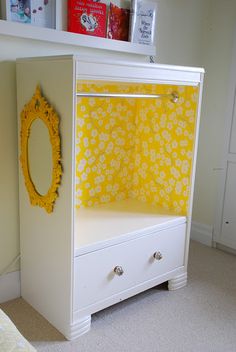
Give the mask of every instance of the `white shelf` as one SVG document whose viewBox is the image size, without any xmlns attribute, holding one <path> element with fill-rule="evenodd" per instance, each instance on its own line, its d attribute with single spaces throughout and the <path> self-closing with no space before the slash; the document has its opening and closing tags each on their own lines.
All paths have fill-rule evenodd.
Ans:
<svg viewBox="0 0 236 352">
<path fill-rule="evenodd" d="M 122 41 L 114 40 L 109 39 L 105 38 L 96 37 L 73 33 L 46 28 L 37 27 L 26 24 L 17 23 L 3 20 L 0 20 L 0 35 L 4 35 L 19 38 L 29 39 L 66 45 L 70 45 L 78 47 L 94 48 L 134 54 L 138 54 L 147 56 L 156 55 L 156 48 L 153 46 L 144 45 Z"/>
<path fill-rule="evenodd" d="M 74 255 L 77 256 L 85 253 L 103 248 L 107 246 L 113 245 L 168 228 L 173 227 L 186 222 L 186 216 L 180 216 L 165 210 L 162 208 L 153 206 L 149 204 L 132 199 L 124 200 L 88 208 L 83 208 L 75 210 L 75 251 Z"/>
</svg>

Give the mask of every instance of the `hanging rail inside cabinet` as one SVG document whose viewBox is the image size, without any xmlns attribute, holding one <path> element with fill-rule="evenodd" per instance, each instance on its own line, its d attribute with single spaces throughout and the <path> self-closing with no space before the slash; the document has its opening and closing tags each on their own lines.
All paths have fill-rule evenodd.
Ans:
<svg viewBox="0 0 236 352">
<path fill-rule="evenodd" d="M 178 93 L 174 92 L 173 92 L 170 94 L 161 94 L 157 95 L 147 94 L 132 94 L 112 93 L 96 93 L 82 92 L 78 92 L 77 91 L 76 96 L 81 97 L 88 97 L 93 98 L 91 97 L 100 98 L 138 98 L 151 99 L 168 98 L 174 103 L 176 103 L 178 101 L 179 97 Z"/>
</svg>

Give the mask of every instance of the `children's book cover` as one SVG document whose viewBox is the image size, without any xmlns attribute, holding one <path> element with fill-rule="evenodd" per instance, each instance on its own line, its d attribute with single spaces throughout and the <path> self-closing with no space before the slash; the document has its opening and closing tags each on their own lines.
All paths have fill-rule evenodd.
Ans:
<svg viewBox="0 0 236 352">
<path fill-rule="evenodd" d="M 68 31 L 83 34 L 102 37 L 105 37 L 106 33 L 106 4 L 102 3 L 97 3 L 93 1 L 72 0 L 68 0 Z"/>
</svg>

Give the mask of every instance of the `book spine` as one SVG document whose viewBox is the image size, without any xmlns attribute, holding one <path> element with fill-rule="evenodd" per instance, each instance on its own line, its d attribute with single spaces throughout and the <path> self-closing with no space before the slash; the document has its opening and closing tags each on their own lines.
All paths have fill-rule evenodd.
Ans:
<svg viewBox="0 0 236 352">
<path fill-rule="evenodd" d="M 67 30 L 70 31 L 71 31 L 71 12 L 72 4 L 72 0 L 67 0 Z"/>
<path fill-rule="evenodd" d="M 130 11 L 129 31 L 129 39 L 127 39 L 131 42 L 133 42 L 134 36 L 135 25 L 137 14 L 138 0 L 131 0 Z"/>
</svg>

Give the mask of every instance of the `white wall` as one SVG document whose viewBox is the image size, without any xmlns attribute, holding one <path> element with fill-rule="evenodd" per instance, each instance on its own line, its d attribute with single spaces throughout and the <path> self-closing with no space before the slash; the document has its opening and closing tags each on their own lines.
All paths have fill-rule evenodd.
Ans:
<svg viewBox="0 0 236 352">
<path fill-rule="evenodd" d="M 17 143 L 16 120 L 16 102 L 15 79 L 15 65 L 12 63 L 5 63 L 0 66 L 0 159 L 1 163 L 0 184 L 0 273 L 8 266 L 17 255 L 19 251 L 19 242 L 18 229 L 19 225 L 18 212 L 18 183 L 17 160 Z M 15 266 L 10 269 L 14 270 Z"/>
<path fill-rule="evenodd" d="M 201 64 L 201 43 L 204 35 L 203 24 L 205 21 L 208 5 L 208 0 L 159 0 L 158 3 L 159 12 L 158 10 L 157 41 L 157 62 L 162 63 L 189 66 L 194 66 L 199 67 Z"/>
<path fill-rule="evenodd" d="M 236 0 L 210 0 L 204 28 L 204 32 L 201 51 L 202 55 L 201 62 L 206 71 L 205 79 L 200 133 L 199 148 L 194 202 L 193 217 L 195 221 L 209 225 L 214 225 L 214 216 L 221 171 L 218 169 L 222 167 L 221 161 L 226 117 L 228 88 L 230 79 L 230 73 L 233 45 L 233 38 L 236 28 Z"/>
</svg>

